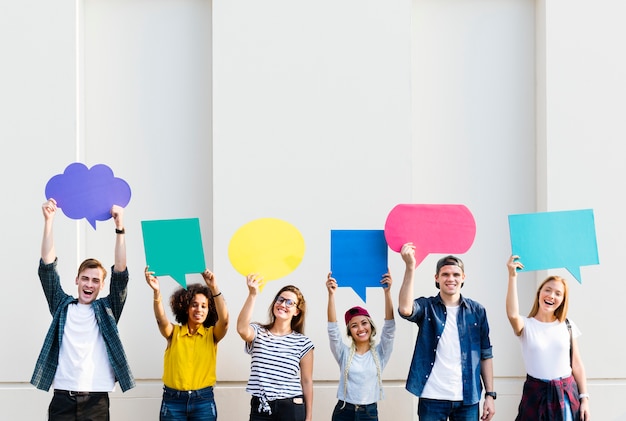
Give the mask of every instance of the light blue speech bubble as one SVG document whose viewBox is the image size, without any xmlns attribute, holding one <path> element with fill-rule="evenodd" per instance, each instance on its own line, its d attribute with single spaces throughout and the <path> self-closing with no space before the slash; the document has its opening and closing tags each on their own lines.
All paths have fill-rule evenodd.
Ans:
<svg viewBox="0 0 626 421">
<path fill-rule="evenodd" d="M 188 219 L 157 220 L 149 221 L 141 221 L 146 259 L 146 263 L 155 274 L 155 276 L 166 275 L 170 276 L 186 290 L 186 273 L 201 273 L 206 269 L 202 243 L 199 219 L 195 218 Z"/>
<path fill-rule="evenodd" d="M 364 302 L 366 302 L 366 287 L 381 287 L 380 282 L 383 276 L 388 270 L 388 247 L 385 239 L 384 230 L 331 230 L 331 267 L 332 275 L 337 281 L 339 287 L 351 287 Z"/>
<path fill-rule="evenodd" d="M 599 264 L 593 209 L 580 210 L 509 215 L 509 225 L 512 251 L 513 255 L 519 255 L 524 267 L 523 271 L 545 270 L 556 268 L 566 268 L 578 282 L 582 283 L 580 266 Z"/>
</svg>

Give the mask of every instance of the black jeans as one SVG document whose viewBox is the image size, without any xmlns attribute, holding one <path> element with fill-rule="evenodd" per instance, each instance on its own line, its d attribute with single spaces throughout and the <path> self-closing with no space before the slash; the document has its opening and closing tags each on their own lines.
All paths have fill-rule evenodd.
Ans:
<svg viewBox="0 0 626 421">
<path fill-rule="evenodd" d="M 266 402 L 269 406 L 269 411 L 259 411 L 259 409 L 264 407 L 259 397 L 252 397 L 251 402 L 251 411 L 249 421 L 304 421 L 306 414 L 304 400 L 302 396 L 292 397 L 293 398 L 280 399 Z"/>
<path fill-rule="evenodd" d="M 49 421 L 110 421 L 109 408 L 109 397 L 107 392 L 74 392 L 55 389 L 53 397 L 48 410 L 48 417 Z"/>
<path fill-rule="evenodd" d="M 338 401 L 333 411 L 332 417 L 332 421 L 378 421 L 377 402 L 365 405 L 356 405 L 342 401 Z"/>
</svg>

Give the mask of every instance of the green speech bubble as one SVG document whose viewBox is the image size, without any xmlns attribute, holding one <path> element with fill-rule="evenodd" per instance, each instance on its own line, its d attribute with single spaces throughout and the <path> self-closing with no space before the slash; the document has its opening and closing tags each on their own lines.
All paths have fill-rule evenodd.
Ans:
<svg viewBox="0 0 626 421">
<path fill-rule="evenodd" d="M 188 219 L 181 219 L 141 221 L 146 259 L 147 264 L 156 276 L 166 275 L 170 276 L 186 290 L 186 273 L 201 273 L 206 269 L 199 222 L 199 218 L 190 218 Z"/>
</svg>

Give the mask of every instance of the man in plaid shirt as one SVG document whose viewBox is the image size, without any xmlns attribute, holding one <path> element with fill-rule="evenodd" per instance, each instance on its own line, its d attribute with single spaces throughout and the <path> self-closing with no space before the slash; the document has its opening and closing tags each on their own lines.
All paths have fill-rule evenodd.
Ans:
<svg viewBox="0 0 626 421">
<path fill-rule="evenodd" d="M 32 377 L 31 382 L 36 388 L 47 391 L 54 383 L 54 394 L 48 410 L 49 420 L 109 420 L 109 392 L 113 391 L 117 380 L 123 392 L 136 386 L 119 336 L 117 324 L 125 303 L 127 294 L 128 272 L 126 265 L 126 250 L 123 220 L 123 209 L 115 204 L 110 210 L 116 226 L 115 260 L 111 276 L 110 294 L 102 299 L 97 296 L 104 288 L 107 271 L 97 259 L 87 259 L 81 263 L 76 279 L 78 299 L 64 292 L 56 269 L 57 259 L 54 246 L 52 224 L 58 206 L 54 199 L 49 199 L 42 207 L 45 222 L 41 250 L 41 258 L 39 266 L 39 276 L 53 320 L 47 334 Z"/>
</svg>

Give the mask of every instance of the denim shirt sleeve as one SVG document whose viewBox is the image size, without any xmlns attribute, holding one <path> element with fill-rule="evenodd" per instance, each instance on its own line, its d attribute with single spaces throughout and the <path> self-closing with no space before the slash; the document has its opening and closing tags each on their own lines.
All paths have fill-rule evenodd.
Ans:
<svg viewBox="0 0 626 421">
<path fill-rule="evenodd" d="M 486 310 L 482 308 L 481 333 L 481 360 L 493 358 L 493 349 L 492 345 L 490 341 L 489 334 L 490 330 L 487 317 Z"/>
<path fill-rule="evenodd" d="M 402 314 L 398 311 L 398 314 L 404 319 L 415 323 L 420 324 L 420 323 L 424 316 L 424 309 L 426 304 L 423 297 L 414 299 L 413 304 L 412 312 L 410 315 L 406 316 Z"/>
</svg>

